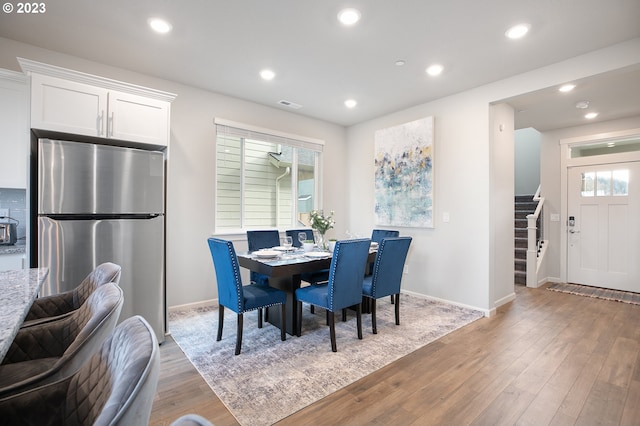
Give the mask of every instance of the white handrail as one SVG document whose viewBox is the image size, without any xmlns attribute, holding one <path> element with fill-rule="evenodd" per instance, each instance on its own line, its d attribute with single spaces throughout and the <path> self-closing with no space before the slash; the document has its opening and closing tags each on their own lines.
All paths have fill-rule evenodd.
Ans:
<svg viewBox="0 0 640 426">
<path fill-rule="evenodd" d="M 539 186 L 533 198 L 534 201 L 538 201 L 538 204 L 533 214 L 527 215 L 527 226 L 528 234 L 527 232 L 528 241 L 527 250 L 526 269 L 527 275 L 526 279 L 527 283 L 527 287 L 537 287 L 537 265 L 538 261 L 537 226 L 537 220 L 541 212 L 545 199 L 546 198 L 540 196 L 541 187 Z"/>
</svg>

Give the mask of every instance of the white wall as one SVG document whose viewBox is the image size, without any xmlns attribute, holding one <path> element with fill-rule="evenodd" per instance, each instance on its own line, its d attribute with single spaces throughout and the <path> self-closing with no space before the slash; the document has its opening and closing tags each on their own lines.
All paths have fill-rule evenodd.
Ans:
<svg viewBox="0 0 640 426">
<path fill-rule="evenodd" d="M 0 38 L 0 67 L 20 71 L 16 56 L 178 94 L 171 109 L 171 137 L 168 166 L 167 207 L 167 305 L 172 306 L 216 298 L 217 294 L 213 267 L 206 241 L 214 229 L 215 136 L 214 117 L 219 117 L 292 134 L 325 140 L 323 168 L 327 190 L 324 194 L 325 207 L 336 210 L 336 231 L 343 235 L 347 218 L 345 192 L 334 189 L 343 187 L 346 166 L 345 131 L 344 127 L 308 118 L 275 108 L 271 108 L 199 89 L 58 53 Z M 246 239 L 243 235 L 238 242 L 238 249 L 246 248 Z"/>
<path fill-rule="evenodd" d="M 530 128 L 520 129 L 515 131 L 515 156 L 515 195 L 534 195 L 540 183 L 540 153 L 541 135 L 536 129 Z"/>
<path fill-rule="evenodd" d="M 513 220 L 502 220 L 503 212 L 496 213 L 508 190 L 496 178 L 513 173 L 513 150 L 503 164 L 498 162 L 503 141 L 496 142 L 489 104 L 513 96 L 615 69 L 640 63 L 640 38 L 478 88 L 401 111 L 345 129 L 339 126 L 194 88 L 0 38 L 0 67 L 19 71 L 17 56 L 175 93 L 179 95 L 172 106 L 172 129 L 168 180 L 167 290 L 169 306 L 215 298 L 214 274 L 205 241 L 214 229 L 214 128 L 211 122 L 215 116 L 286 132 L 326 140 L 323 168 L 325 179 L 324 208 L 335 210 L 337 224 L 333 235 L 341 237 L 346 229 L 367 236 L 373 227 L 373 144 L 376 130 L 432 115 L 435 119 L 435 229 L 401 229 L 402 234 L 414 236 L 414 241 L 408 258 L 409 274 L 404 276 L 404 289 L 490 311 L 504 301 L 504 294 L 514 283 L 501 272 L 507 260 L 500 259 L 500 252 L 514 249 L 494 246 L 513 230 Z M 441 216 L 449 212 L 450 222 L 444 223 Z"/>
<path fill-rule="evenodd" d="M 514 166 L 513 147 L 509 150 L 510 158 L 499 164 L 501 154 L 497 152 L 503 145 L 493 133 L 495 123 L 491 122 L 490 104 L 514 96 L 557 85 L 565 82 L 640 63 L 640 38 L 594 52 L 478 88 L 401 111 L 350 127 L 348 131 L 348 153 L 351 167 L 348 176 L 351 230 L 365 236 L 373 226 L 373 155 L 375 131 L 431 115 L 435 117 L 435 152 L 434 229 L 402 228 L 401 234 L 413 236 L 414 240 L 408 258 L 409 273 L 403 277 L 403 288 L 408 290 L 490 311 L 508 299 L 506 295 L 513 286 L 513 274 L 505 275 L 506 262 L 513 268 L 512 254 L 504 259 L 500 257 L 504 250 L 513 251 L 513 238 L 508 248 L 495 248 L 497 241 L 506 241 L 506 236 L 513 232 L 513 203 L 506 207 L 504 194 L 509 191 L 497 177 L 512 175 Z M 450 222 L 444 223 L 441 216 L 449 212 Z M 507 214 L 499 210 L 503 204 L 511 215 L 507 221 Z M 512 177 L 508 185 L 513 196 L 514 181 Z"/>
<path fill-rule="evenodd" d="M 350 223 L 352 232 L 367 236 L 375 226 L 373 222 L 374 131 L 429 116 L 434 116 L 434 229 L 399 228 L 401 235 L 409 235 L 414 238 L 407 260 L 409 273 L 403 276 L 403 289 L 468 305 L 486 308 L 489 304 L 488 284 L 489 264 L 488 246 L 489 234 L 489 212 L 487 207 L 489 167 L 488 146 L 488 103 L 477 99 L 473 92 L 467 92 L 348 128 L 348 152 L 350 166 L 347 178 L 351 217 Z M 450 213 L 450 223 L 443 223 L 441 215 L 446 212 Z M 485 243 L 484 247 L 474 248 L 474 241 L 481 241 Z M 480 131 L 484 137 L 477 137 Z"/>
<path fill-rule="evenodd" d="M 566 231 L 566 218 L 560 218 L 560 222 L 550 222 L 550 214 L 560 214 L 561 210 L 561 161 L 560 140 L 577 137 L 593 135 L 616 131 L 640 128 L 640 117 L 632 117 L 626 119 L 609 121 L 581 126 L 567 128 L 541 133 L 541 192 L 545 198 L 544 211 L 544 227 L 545 239 L 549 240 L 546 257 L 546 270 L 544 275 L 538 278 L 554 281 L 561 281 L 562 272 L 561 257 L 561 234 Z"/>
<path fill-rule="evenodd" d="M 499 306 L 515 298 L 514 269 L 514 216 L 514 169 L 512 165 L 514 157 L 514 111 L 511 106 L 503 103 L 496 105 L 491 105 L 489 121 L 491 125 L 490 132 L 490 219 L 490 256 L 489 295 L 495 306 Z"/>
</svg>

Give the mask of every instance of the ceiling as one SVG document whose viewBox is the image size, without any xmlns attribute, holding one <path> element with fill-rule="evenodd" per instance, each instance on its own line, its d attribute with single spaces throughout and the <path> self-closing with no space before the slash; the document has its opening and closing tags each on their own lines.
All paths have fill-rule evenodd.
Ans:
<svg viewBox="0 0 640 426">
<path fill-rule="evenodd" d="M 0 13 L 0 36 L 109 65 L 197 87 L 347 126 L 539 68 L 640 36 L 640 0 L 492 0 L 488 2 L 473 0 L 333 0 L 311 1 L 289 0 L 135 0 L 55 0 L 46 3 L 46 12 L 35 15 Z M 510 99 L 516 109 L 516 128 L 533 126 L 542 130 L 581 123 L 573 105 L 578 98 L 588 100 L 601 114 L 598 120 L 640 115 L 640 70 L 588 79 L 584 91 L 561 98 L 551 89 Z M 339 10 L 346 6 L 358 8 L 363 16 L 357 26 L 345 27 L 335 19 Z M 152 16 L 162 16 L 172 23 L 173 31 L 163 36 L 150 31 L 146 20 Z M 514 42 L 503 36 L 508 26 L 525 21 L 532 27 L 526 38 Z M 425 68 L 434 62 L 444 65 L 444 73 L 436 78 L 425 74 Z M 271 82 L 260 79 L 259 70 L 270 67 L 277 75 Z M 278 104 L 283 99 L 303 106 L 295 111 Z M 350 110 L 343 105 L 347 98 L 357 99 L 358 105 Z M 397 60 L 406 61 L 404 66 L 394 65 Z"/>
</svg>

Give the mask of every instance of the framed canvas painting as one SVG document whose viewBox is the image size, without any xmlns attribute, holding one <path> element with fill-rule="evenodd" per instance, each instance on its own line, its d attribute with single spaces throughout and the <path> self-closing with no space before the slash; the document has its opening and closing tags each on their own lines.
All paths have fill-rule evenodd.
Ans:
<svg viewBox="0 0 640 426">
<path fill-rule="evenodd" d="M 375 136 L 375 190 L 374 205 L 375 225 L 388 226 L 433 228 L 433 151 L 433 133 L 434 121 L 433 117 L 427 117 L 415 121 L 376 131 Z"/>
</svg>

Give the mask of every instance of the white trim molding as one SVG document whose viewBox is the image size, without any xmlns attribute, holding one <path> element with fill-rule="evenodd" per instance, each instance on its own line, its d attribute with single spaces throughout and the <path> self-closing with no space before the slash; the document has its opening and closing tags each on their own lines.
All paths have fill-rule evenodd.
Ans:
<svg viewBox="0 0 640 426">
<path fill-rule="evenodd" d="M 23 71 L 28 75 L 34 73 L 58 78 L 99 87 L 106 89 L 119 91 L 138 95 L 157 100 L 171 102 L 176 98 L 176 94 L 136 85 L 107 78 L 97 76 L 52 65 L 42 63 L 18 57 L 17 59 Z"/>
</svg>

